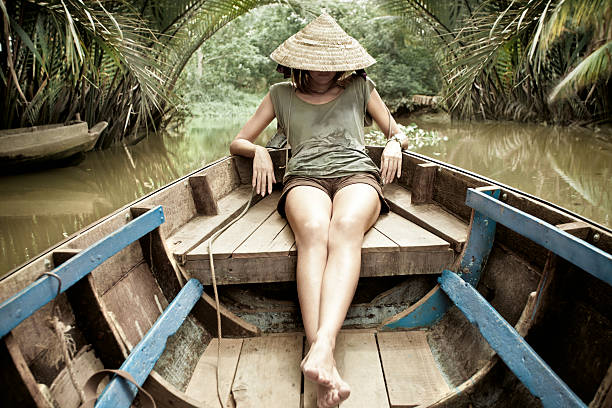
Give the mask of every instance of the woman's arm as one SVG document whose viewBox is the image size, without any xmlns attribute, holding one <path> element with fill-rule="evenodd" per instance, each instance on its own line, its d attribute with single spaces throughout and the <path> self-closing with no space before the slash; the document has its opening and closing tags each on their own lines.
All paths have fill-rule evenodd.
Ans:
<svg viewBox="0 0 612 408">
<path fill-rule="evenodd" d="M 373 88 L 367 107 L 368 112 L 386 136 L 388 140 L 381 156 L 381 176 L 384 183 L 391 183 L 396 176 L 401 177 L 401 165 L 402 159 L 401 150 L 407 146 L 407 140 L 388 110 L 377 91 Z M 401 145 L 397 140 L 389 140 L 394 135 L 398 136 L 402 141 Z"/>
<path fill-rule="evenodd" d="M 230 153 L 236 155 L 253 158 L 253 173 L 252 184 L 257 194 L 265 195 L 266 189 L 270 194 L 272 191 L 272 184 L 276 182 L 272 161 L 266 148 L 253 143 L 265 128 L 276 117 L 269 92 L 263 100 L 252 117 L 246 123 L 235 138 L 230 145 Z"/>
</svg>

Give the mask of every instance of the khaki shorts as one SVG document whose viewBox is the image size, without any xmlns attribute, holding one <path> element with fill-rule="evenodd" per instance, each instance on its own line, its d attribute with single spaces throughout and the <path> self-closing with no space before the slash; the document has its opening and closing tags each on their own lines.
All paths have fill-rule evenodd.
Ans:
<svg viewBox="0 0 612 408">
<path fill-rule="evenodd" d="M 332 200 L 337 192 L 344 187 L 353 184 L 361 183 L 370 185 L 375 189 L 379 196 L 381 204 L 380 214 L 388 213 L 390 209 L 383 195 L 381 184 L 373 174 L 367 173 L 359 173 L 342 177 L 322 178 L 299 176 L 289 176 L 285 182 L 278 204 L 277 209 L 280 215 L 286 219 L 285 206 L 286 196 L 291 189 L 298 186 L 309 186 L 317 188 L 325 192 Z"/>
</svg>

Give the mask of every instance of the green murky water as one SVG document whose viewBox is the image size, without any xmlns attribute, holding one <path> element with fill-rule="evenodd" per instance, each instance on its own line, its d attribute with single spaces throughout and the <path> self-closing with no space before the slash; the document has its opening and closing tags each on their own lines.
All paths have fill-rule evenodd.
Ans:
<svg viewBox="0 0 612 408">
<path fill-rule="evenodd" d="M 192 121 L 188 131 L 164 136 L 155 135 L 126 150 L 122 147 L 89 154 L 84 162 L 77 166 L 15 176 L 0 177 L 0 247 L 1 251 L 0 276 L 101 217 L 203 165 L 228 154 L 228 145 L 243 123 L 242 119 L 223 122 L 219 120 Z M 607 139 L 589 130 L 548 127 L 509 123 L 451 123 L 437 117 L 423 117 L 416 122 L 425 129 L 438 131 L 442 141 L 432 146 L 416 146 L 415 151 L 476 172 L 558 204 L 606 226 L 612 225 L 612 138 Z M 270 137 L 274 129 L 269 127 L 264 138 Z"/>
</svg>

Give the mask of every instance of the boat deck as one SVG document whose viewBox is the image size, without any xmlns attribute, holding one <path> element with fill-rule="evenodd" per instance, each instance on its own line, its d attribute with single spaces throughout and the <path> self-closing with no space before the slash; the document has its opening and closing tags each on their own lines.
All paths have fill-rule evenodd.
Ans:
<svg viewBox="0 0 612 408">
<path fill-rule="evenodd" d="M 410 191 L 393 184 L 385 187 L 385 194 L 393 210 L 389 214 L 381 215 L 375 225 L 365 235 L 362 250 L 361 277 L 425 274 L 437 274 L 452 264 L 456 250 L 460 249 L 467 237 L 467 224 L 452 215 L 435 203 L 412 205 Z M 230 227 L 215 240 L 213 246 L 217 284 L 253 283 L 294 281 L 297 255 L 294 235 L 286 220 L 280 217 L 276 210 L 279 194 L 275 192 L 254 204 L 244 217 Z M 242 207 L 250 195 L 250 186 L 241 186 L 218 201 L 218 213 L 214 215 L 198 215 L 185 225 L 167 240 L 171 251 L 190 276 L 198 278 L 204 284 L 211 284 L 208 248 L 208 240 L 212 234 L 239 214 Z"/>
<path fill-rule="evenodd" d="M 357 330 L 341 331 L 338 337 L 335 355 L 339 372 L 351 387 L 351 396 L 341 404 L 341 408 L 403 407 L 419 405 L 434 402 L 451 391 L 435 361 L 426 339 L 427 333 L 423 331 L 381 332 Z M 247 407 L 316 408 L 316 385 L 304 379 L 299 366 L 305 353 L 304 338 L 302 334 L 286 334 L 240 339 L 222 339 L 219 379 L 223 401 L 231 401 L 225 406 Z M 198 401 L 204 401 L 204 406 L 218 407 L 216 371 L 218 341 L 213 339 L 200 359 L 186 390 L 188 396 Z"/>
</svg>

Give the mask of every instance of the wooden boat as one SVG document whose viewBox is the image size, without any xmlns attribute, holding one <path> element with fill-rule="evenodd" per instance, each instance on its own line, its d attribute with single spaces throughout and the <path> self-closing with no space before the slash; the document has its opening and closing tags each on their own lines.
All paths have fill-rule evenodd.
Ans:
<svg viewBox="0 0 612 408">
<path fill-rule="evenodd" d="M 77 158 L 84 158 L 83 154 L 93 149 L 101 133 L 107 127 L 107 122 L 100 122 L 88 130 L 87 122 L 76 121 L 66 124 L 56 124 L 23 128 L 0 130 L 0 167 L 5 171 L 20 172 L 38 168 L 75 162 Z"/>
<path fill-rule="evenodd" d="M 578 406 L 609 407 L 612 396 L 612 232 L 547 203 L 448 165 L 405 151 L 401 178 L 384 189 L 393 213 L 381 217 L 365 237 L 362 252 L 362 277 L 337 344 L 336 357 L 340 372 L 352 387 L 352 395 L 341 407 L 490 407 Z M 210 237 L 234 220 L 251 197 L 251 161 L 231 156 L 215 162 L 172 183 L 98 221 L 0 280 L 0 311 L 11 303 L 15 324 L 7 327 L 0 346 L 2 406 L 79 407 L 79 390 L 90 375 L 102 367 L 130 369 L 143 366 L 143 352 L 151 374 L 140 367 L 134 375 L 160 407 L 219 407 L 215 366 L 220 348 L 219 393 L 226 407 L 314 407 L 314 386 L 303 379 L 298 365 L 304 354 L 304 340 L 295 290 L 296 247 L 290 227 L 275 211 L 278 192 L 254 202 L 247 214 L 219 235 L 213 246 L 223 337 L 219 346 L 207 246 Z M 96 406 L 130 406 L 131 399 L 118 403 L 110 397 L 130 392 L 120 378 L 114 378 Z M 55 296 L 57 279 L 40 273 L 53 270 L 62 277 L 62 294 L 28 317 L 25 292 L 39 290 L 29 301 L 43 305 Z M 272 151 L 278 179 L 282 179 L 285 151 Z M 473 313 L 472 306 L 493 307 L 495 311 Z M 381 148 L 368 149 L 378 163 Z M 560 256 L 556 242 L 564 239 Z M 505 227 L 506 215 L 515 220 Z M 72 348 L 71 359 L 62 357 Z M 2 315 L 0 326 L 9 320 Z"/>
</svg>

